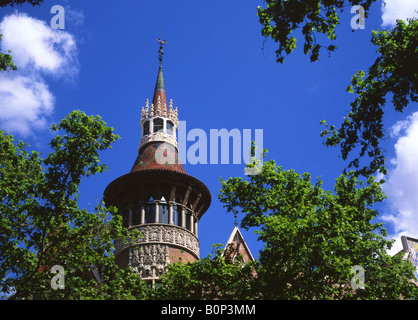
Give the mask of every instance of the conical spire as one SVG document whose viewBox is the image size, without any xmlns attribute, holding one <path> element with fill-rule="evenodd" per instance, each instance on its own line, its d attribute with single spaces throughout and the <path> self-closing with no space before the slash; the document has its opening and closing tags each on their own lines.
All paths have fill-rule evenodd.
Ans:
<svg viewBox="0 0 418 320">
<path fill-rule="evenodd" d="M 162 67 L 160 65 L 158 72 L 157 80 L 155 85 L 154 94 L 152 102 L 152 103 L 156 109 L 159 103 L 160 105 L 160 109 L 161 115 L 165 110 L 167 113 L 167 101 L 164 82 Z"/>
<path fill-rule="evenodd" d="M 161 90 L 165 91 L 165 87 L 162 68 L 160 65 L 158 72 L 156 84 L 155 89 L 155 91 L 161 91 Z"/>
<path fill-rule="evenodd" d="M 149 101 L 147 100 L 145 108 L 143 107 L 141 111 L 141 119 L 140 123 L 143 134 L 138 151 L 138 156 L 130 172 L 159 169 L 186 173 L 178 157 L 176 131 L 178 124 L 178 113 L 177 108 L 173 109 L 172 99 L 167 107 L 167 101 L 163 73 L 161 64 L 163 52 L 162 47 L 166 42 L 159 39 L 160 45 L 159 58 L 160 64 L 159 68 L 151 106 L 149 106 Z"/>
</svg>

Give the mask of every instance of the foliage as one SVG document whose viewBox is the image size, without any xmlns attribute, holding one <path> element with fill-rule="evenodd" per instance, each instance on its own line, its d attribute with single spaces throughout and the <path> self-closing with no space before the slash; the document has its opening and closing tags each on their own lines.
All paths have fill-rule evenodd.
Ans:
<svg viewBox="0 0 418 320">
<path fill-rule="evenodd" d="M 348 92 L 356 94 L 355 100 L 351 103 L 351 110 L 337 130 L 335 124 L 329 127 L 325 120 L 320 121 L 326 126 L 320 136 L 326 137 L 325 146 L 339 146 L 341 150 L 341 156 L 346 161 L 351 154 L 358 154 L 349 162 L 348 169 L 356 169 L 355 174 L 367 176 L 378 171 L 386 174 L 385 161 L 385 156 L 380 144 L 385 135 L 382 119 L 384 113 L 383 109 L 389 97 L 396 111 L 402 112 L 410 102 L 417 102 L 418 66 L 417 56 L 418 38 L 418 19 L 408 19 L 407 23 L 398 19 L 396 27 L 392 30 L 383 30 L 373 31 L 371 41 L 377 48 L 378 57 L 369 69 L 366 76 L 364 70 L 357 71 L 351 80 L 351 85 L 347 88 Z M 304 53 L 310 55 L 311 61 L 318 61 L 320 49 L 324 48 L 330 53 L 336 49 L 335 45 L 322 46 L 317 37 L 324 35 L 331 40 L 336 40 L 335 29 L 339 22 L 338 12 L 355 5 L 362 5 L 366 16 L 371 5 L 377 0 L 308 0 L 301 1 L 295 0 L 266 0 L 266 8 L 258 7 L 259 20 L 262 26 L 262 35 L 279 43 L 279 47 L 276 52 L 277 62 L 283 63 L 285 56 L 293 52 L 296 47 L 296 37 L 292 35 L 294 31 L 301 30 L 304 40 Z M 367 156 L 368 162 L 360 163 Z"/>
<path fill-rule="evenodd" d="M 10 55 L 11 51 L 8 51 L 8 53 L 4 53 L 0 52 L 0 71 L 13 70 L 17 70 L 17 68 L 14 64 L 12 60 L 12 56 Z M 32 4 L 32 6 L 39 5 L 44 2 L 42 1 L 44 0 L 0 0 L 0 7 L 4 7 L 9 6 L 13 7 L 14 5 L 18 5 L 22 6 L 22 4 L 27 3 Z M 2 37 L 0 33 L 0 42 Z"/>
<path fill-rule="evenodd" d="M 0 7 L 12 6 L 13 7 L 15 5 L 19 5 L 21 6 L 23 4 L 28 3 L 34 6 L 36 5 L 40 5 L 45 0 L 0 0 Z"/>
<path fill-rule="evenodd" d="M 407 107 L 409 102 L 418 102 L 418 19 L 409 19 L 408 24 L 401 20 L 397 21 L 396 27 L 392 30 L 373 31 L 371 42 L 378 47 L 377 51 L 379 55 L 365 76 L 364 71 L 359 71 L 352 77 L 351 84 L 347 89 L 348 92 L 356 94 L 356 98 L 351 104 L 351 110 L 337 131 L 333 125 L 330 130 L 326 129 L 320 134 L 327 137 L 324 145 L 331 146 L 340 146 L 343 159 L 347 159 L 350 153 L 359 148 L 358 156 L 348 165 L 357 169 L 357 173 L 366 176 L 378 171 L 386 174 L 385 163 L 385 157 L 379 143 L 385 136 L 382 119 L 387 98 L 392 97 L 391 102 L 396 111 L 401 112 Z M 366 155 L 370 159 L 370 163 L 360 167 L 360 159 Z M 327 126 L 326 122 L 321 122 Z"/>
<path fill-rule="evenodd" d="M 0 287 L 6 295 L 14 299 L 116 299 L 132 297 L 142 297 L 144 290 L 143 282 L 128 270 L 119 270 L 114 261 L 113 246 L 113 239 L 128 237 L 127 231 L 121 225 L 121 219 L 114 208 L 106 209 L 100 204 L 93 213 L 78 207 L 78 189 L 82 178 L 102 172 L 107 168 L 99 162 L 98 152 L 111 148 L 111 144 L 118 138 L 100 117 L 88 116 L 80 111 L 72 111 L 59 124 L 52 127 L 52 131 L 56 133 L 50 144 L 52 151 L 44 160 L 36 151 L 28 152 L 26 144 L 20 142 L 16 145 L 12 136 L 0 130 L 0 283 Z M 53 275 L 49 272 L 54 264 L 64 267 L 65 288 L 52 290 L 51 285 Z M 102 282 L 95 282 L 90 268 L 94 266 L 101 272 Z"/>
<path fill-rule="evenodd" d="M 0 52 L 0 71 L 15 70 L 17 70 L 17 68 L 14 64 L 12 58 L 11 54 L 10 56 L 11 51 L 9 49 L 8 53 L 4 53 Z M 0 42 L 2 38 L 2 37 L 1 33 L 0 36 Z"/>
<path fill-rule="evenodd" d="M 304 53 L 310 55 L 310 60 L 316 62 L 319 58 L 320 47 L 325 48 L 330 53 L 337 48 L 335 45 L 322 46 L 317 40 L 317 36 L 324 35 L 331 40 L 336 40 L 335 28 L 339 23 L 338 11 L 342 12 L 344 8 L 359 5 L 363 6 L 366 16 L 371 4 L 377 0 L 307 0 L 303 1 L 295 0 L 266 0 L 266 8 L 258 7 L 258 13 L 259 20 L 262 26 L 261 32 L 264 37 L 270 38 L 279 43 L 279 47 L 276 51 L 277 62 L 283 63 L 286 55 L 288 55 L 296 49 L 296 37 L 292 35 L 293 32 L 300 29 L 304 38 Z"/>
<path fill-rule="evenodd" d="M 271 160 L 264 163 L 262 173 L 250 176 L 246 181 L 240 177 L 221 180 L 222 186 L 219 198 L 229 212 L 239 207 L 244 215 L 240 226 L 244 228 L 256 227 L 259 240 L 265 242 L 265 247 L 260 253 L 260 263 L 257 270 L 259 291 L 265 299 L 398 299 L 401 293 L 404 298 L 417 298 L 418 289 L 408 281 L 413 278 L 413 268 L 409 261 L 391 257 L 387 252 L 391 245 L 391 241 L 385 240 L 386 232 L 382 225 L 374 220 L 378 213 L 372 206 L 376 203 L 382 201 L 385 197 L 378 182 L 371 177 L 364 183 L 356 178 L 352 172 L 343 175 L 336 179 L 334 192 L 322 190 L 322 180 L 312 183 L 309 173 L 300 175 L 292 170 L 283 170 Z M 353 276 L 350 269 L 357 264 L 364 268 L 366 277 L 365 289 L 351 290 L 350 280 Z"/>
<path fill-rule="evenodd" d="M 152 292 L 150 297 L 154 299 L 199 299 L 203 300 L 226 299 L 248 299 L 256 297 L 257 293 L 255 283 L 255 262 L 243 262 L 242 256 L 238 256 L 232 263 L 230 252 L 228 249 L 224 250 L 220 248 L 220 245 L 214 245 L 212 253 L 206 257 L 196 261 L 184 263 L 180 262 L 169 265 L 167 271 L 161 276 L 161 284 Z"/>
<path fill-rule="evenodd" d="M 386 231 L 375 219 L 378 213 L 372 206 L 385 198 L 382 190 L 371 174 L 377 170 L 385 172 L 383 154 L 378 142 L 384 137 L 382 124 L 383 108 L 389 95 L 396 110 L 402 112 L 410 102 L 417 102 L 417 27 L 417 20 L 410 20 L 408 24 L 399 20 L 392 31 L 373 31 L 372 42 L 380 55 L 367 72 L 357 71 L 346 91 L 356 94 L 350 113 L 337 131 L 333 125 L 322 132 L 328 146 L 340 146 L 344 160 L 359 146 L 359 156 L 348 166 L 359 169 L 361 157 L 368 155 L 371 164 L 355 172 L 346 172 L 337 179 L 333 192 L 324 190 L 319 179 L 313 184 L 309 174 L 300 175 L 292 170 L 283 170 L 272 161 L 265 162 L 260 175 L 251 175 L 246 182 L 241 177 L 224 180 L 219 198 L 229 212 L 239 207 L 243 213 L 242 228 L 258 228 L 259 240 L 265 243 L 258 262 L 232 263 L 223 250 L 216 246 L 210 256 L 194 262 L 172 264 L 161 278 L 161 285 L 154 290 L 147 290 L 142 280 L 129 269 L 121 270 L 115 264 L 113 253 L 113 239 L 132 237 L 121 225 L 121 219 L 113 208 L 107 209 L 99 204 L 94 213 L 78 207 L 78 188 L 83 178 L 103 172 L 107 167 L 99 162 L 98 152 L 107 149 L 118 138 L 99 117 L 88 116 L 75 110 L 51 129 L 55 132 L 64 131 L 65 135 L 56 135 L 51 142 L 52 151 L 44 160 L 39 153 L 26 151 L 28 146 L 20 142 L 16 145 L 12 136 L 0 130 L 0 289 L 9 297 L 15 299 L 37 298 L 42 299 L 229 299 L 379 299 L 418 298 L 418 290 L 409 280 L 414 276 L 411 262 L 387 254 L 392 242 L 385 239 Z M 333 42 L 336 38 L 335 29 L 339 22 L 338 12 L 357 4 L 362 5 L 366 14 L 374 0 L 315 0 L 311 1 L 281 0 L 267 0 L 266 8 L 257 7 L 263 35 L 279 43 L 276 53 L 277 62 L 283 63 L 285 56 L 296 50 L 296 39 L 291 33 L 300 29 L 304 38 L 304 53 L 309 55 L 311 61 L 317 61 L 322 47 L 330 53 L 336 49 L 335 45 L 324 46 L 316 39 L 323 35 Z M 365 289 L 351 290 L 349 283 L 353 275 L 350 268 L 360 264 L 366 271 Z M 54 290 L 50 287 L 52 265 L 63 265 L 65 272 L 65 288 Z M 17 70 L 9 53 L 0 53 L 0 70 Z M 43 0 L 9 0 L 0 2 L 0 6 L 30 4 L 39 5 Z M 100 271 L 101 282 L 97 282 L 91 274 L 92 267 Z M 358 179 L 359 174 L 368 177 L 366 183 Z"/>
</svg>

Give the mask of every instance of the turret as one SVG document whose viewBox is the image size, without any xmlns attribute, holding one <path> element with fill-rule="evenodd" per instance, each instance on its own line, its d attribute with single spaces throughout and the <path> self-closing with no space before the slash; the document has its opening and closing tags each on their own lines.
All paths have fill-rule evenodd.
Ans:
<svg viewBox="0 0 418 320">
<path fill-rule="evenodd" d="M 173 109 L 173 103 L 171 99 L 168 108 L 161 63 L 163 51 L 161 46 L 167 42 L 159 39 L 160 45 L 159 57 L 160 63 L 152 102 L 150 107 L 148 99 L 142 108 L 140 118 L 141 137 L 139 143 L 138 156 L 130 172 L 112 181 L 107 187 L 104 193 L 104 199 L 106 206 L 117 206 L 119 214 L 123 216 L 123 226 L 127 228 L 136 228 L 141 232 L 142 236 L 125 243 L 119 240 L 115 241 L 115 248 L 116 260 L 120 267 L 129 267 L 154 286 L 169 263 L 193 261 L 199 258 L 198 223 L 211 204 L 211 194 L 206 185 L 196 178 L 187 174 L 178 157 L 177 140 L 176 134 L 179 121 L 177 108 Z"/>
</svg>

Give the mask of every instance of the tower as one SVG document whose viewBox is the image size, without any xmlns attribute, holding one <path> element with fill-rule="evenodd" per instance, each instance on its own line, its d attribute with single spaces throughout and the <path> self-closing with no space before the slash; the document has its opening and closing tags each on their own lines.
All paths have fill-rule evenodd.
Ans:
<svg viewBox="0 0 418 320">
<path fill-rule="evenodd" d="M 196 178 L 187 174 L 180 161 L 177 142 L 178 110 L 173 108 L 173 103 L 170 99 L 168 107 L 162 68 L 163 48 L 165 41 L 158 39 L 160 43 L 159 58 L 160 63 L 153 98 L 150 106 L 148 98 L 141 112 L 140 124 L 141 134 L 137 158 L 130 172 L 112 181 L 104 191 L 104 199 L 106 206 L 116 206 L 123 219 L 123 226 L 127 228 L 135 228 L 139 230 L 142 236 L 127 243 L 120 241 L 115 241 L 115 249 L 116 261 L 121 268 L 130 267 L 152 285 L 156 283 L 168 264 L 183 261 L 194 261 L 199 258 L 198 222 L 209 207 L 211 200 L 211 194 L 206 185 Z"/>
</svg>

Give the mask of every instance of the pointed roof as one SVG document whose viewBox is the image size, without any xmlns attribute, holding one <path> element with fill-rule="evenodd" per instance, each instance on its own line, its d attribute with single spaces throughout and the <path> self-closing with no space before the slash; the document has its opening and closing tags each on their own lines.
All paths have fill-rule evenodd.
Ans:
<svg viewBox="0 0 418 320">
<path fill-rule="evenodd" d="M 161 107 L 161 112 L 165 107 L 167 110 L 167 101 L 165 89 L 164 79 L 163 75 L 162 66 L 160 65 L 159 67 L 156 84 L 155 86 L 152 104 L 157 107 L 158 101 L 160 101 Z"/>
<path fill-rule="evenodd" d="M 173 142 L 167 141 L 148 141 L 140 145 L 137 158 L 130 172 L 133 172 L 152 169 L 158 169 L 174 171 L 186 173 L 184 168 L 180 161 L 177 147 L 173 145 Z M 167 117 L 167 116 L 171 117 L 172 111 L 168 112 L 167 109 L 167 101 L 162 68 L 160 64 L 154 91 L 153 102 L 154 109 L 152 106 L 151 110 L 160 110 L 160 116 Z M 170 106 L 172 109 L 172 102 Z M 147 101 L 147 107 L 148 105 L 148 99 Z"/>
<path fill-rule="evenodd" d="M 153 169 L 158 169 L 174 171 L 186 173 L 184 168 L 180 161 L 177 149 L 178 148 L 172 147 L 169 145 L 163 145 L 163 142 L 154 142 L 147 145 L 141 149 L 133 166 L 131 172 Z"/>
<path fill-rule="evenodd" d="M 233 259 L 237 254 L 241 254 L 243 257 L 244 262 L 253 261 L 254 261 L 254 259 L 249 248 L 246 243 L 242 234 L 238 228 L 239 227 L 235 226 L 225 246 L 225 249 L 232 248 L 231 254 L 234 254 Z"/>
</svg>

